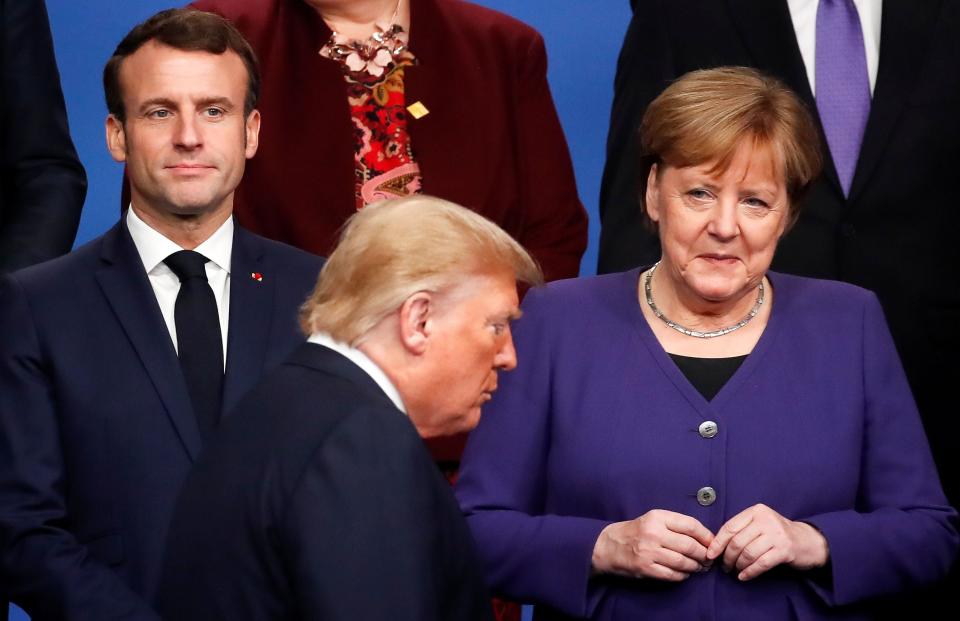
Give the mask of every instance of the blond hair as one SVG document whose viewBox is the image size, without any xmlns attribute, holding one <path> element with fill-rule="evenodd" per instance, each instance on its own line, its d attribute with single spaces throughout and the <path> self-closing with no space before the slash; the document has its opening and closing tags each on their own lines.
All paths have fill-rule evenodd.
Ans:
<svg viewBox="0 0 960 621">
<path fill-rule="evenodd" d="M 747 67 L 722 67 L 713 69 L 693 71 L 682 76 L 665 89 L 647 108 L 640 126 L 641 161 L 638 180 L 643 217 L 653 226 L 646 213 L 645 196 L 650 170 L 655 163 L 677 167 L 697 166 L 716 161 L 714 172 L 723 172 L 730 164 L 737 150 L 744 141 L 750 141 L 756 146 L 770 147 L 778 160 L 779 171 L 784 177 L 789 202 L 788 228 L 797 220 L 802 197 L 813 180 L 819 175 L 822 164 L 819 133 L 810 113 L 794 92 L 778 80 Z"/>
<path fill-rule="evenodd" d="M 305 333 L 326 332 L 336 340 L 355 345 L 386 316 L 399 308 L 408 297 L 419 291 L 446 292 L 470 276 L 510 271 L 518 281 L 534 285 L 542 282 L 542 273 L 536 263 L 521 246 L 493 222 L 469 210 L 447 201 L 426 195 L 385 201 L 365 207 L 349 219 L 337 245 L 322 269 L 316 287 L 301 309 L 301 327 Z"/>
</svg>

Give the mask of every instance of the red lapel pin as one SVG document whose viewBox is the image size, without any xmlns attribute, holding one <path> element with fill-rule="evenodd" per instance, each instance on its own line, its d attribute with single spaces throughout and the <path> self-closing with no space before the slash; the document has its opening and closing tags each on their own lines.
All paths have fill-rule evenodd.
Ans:
<svg viewBox="0 0 960 621">
<path fill-rule="evenodd" d="M 258 272 L 252 272 L 250 275 L 252 279 L 258 282 L 262 282 L 263 278 L 262 274 Z"/>
</svg>

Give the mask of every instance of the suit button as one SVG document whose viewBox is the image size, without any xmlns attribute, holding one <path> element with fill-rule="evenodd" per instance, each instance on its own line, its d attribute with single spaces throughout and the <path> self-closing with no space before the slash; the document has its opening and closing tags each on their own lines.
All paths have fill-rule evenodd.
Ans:
<svg viewBox="0 0 960 621">
<path fill-rule="evenodd" d="M 697 500 L 700 505 L 705 506 L 711 506 L 716 500 L 716 492 L 713 488 L 708 486 L 709 487 L 704 487 L 698 490 L 697 495 Z"/>
<path fill-rule="evenodd" d="M 701 437 L 708 439 L 716 436 L 718 432 L 718 426 L 716 422 L 708 420 L 700 424 L 698 431 Z"/>
<path fill-rule="evenodd" d="M 841 224 L 840 229 L 841 235 L 844 237 L 851 238 L 856 235 L 856 230 L 853 224 L 849 222 L 845 222 Z"/>
</svg>

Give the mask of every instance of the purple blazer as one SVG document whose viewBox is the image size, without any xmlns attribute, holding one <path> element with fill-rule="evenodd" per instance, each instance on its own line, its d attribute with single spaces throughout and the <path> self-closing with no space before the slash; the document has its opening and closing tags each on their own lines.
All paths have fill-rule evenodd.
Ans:
<svg viewBox="0 0 960 621">
<path fill-rule="evenodd" d="M 705 400 L 664 352 L 642 315 L 637 298 L 638 270 L 554 284 L 528 293 L 515 331 L 519 370 L 506 375 L 467 446 L 456 492 L 476 539 L 489 584 L 502 595 L 538 605 L 538 619 L 712 619 L 718 621 L 867 618 L 865 600 L 939 580 L 954 560 L 958 547 L 957 515 L 945 500 L 919 418 L 880 307 L 873 294 L 850 285 L 769 273 L 776 295 L 769 323 L 752 353 L 711 402 Z M 728 519 L 754 503 L 765 503 L 790 519 L 810 521 L 826 535 L 831 555 L 830 571 L 805 573 L 782 567 L 744 584 L 718 567 L 679 583 L 591 576 L 591 553 L 600 531 L 611 522 L 632 519 L 656 507 L 688 514 L 715 533 Z M 717 500 L 710 506 L 699 505 L 696 492 L 707 485 L 716 489 Z M 698 433 L 700 423 L 716 421 L 720 432 L 709 440 Z"/>
</svg>

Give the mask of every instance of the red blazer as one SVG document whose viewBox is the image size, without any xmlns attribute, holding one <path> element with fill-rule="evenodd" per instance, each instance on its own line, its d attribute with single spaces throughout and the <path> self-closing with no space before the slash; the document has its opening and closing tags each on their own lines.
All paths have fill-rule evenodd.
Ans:
<svg viewBox="0 0 960 621">
<path fill-rule="evenodd" d="M 531 27 L 498 12 L 457 0 L 411 0 L 410 46 L 419 63 L 405 71 L 406 103 L 422 102 L 430 112 L 424 118 L 408 120 L 413 149 L 423 175 L 423 191 L 466 206 L 501 225 L 537 258 L 549 280 L 576 276 L 587 241 L 587 216 L 578 198 L 571 161 L 546 80 L 546 52 L 541 37 Z M 236 196 L 235 212 L 241 224 L 253 231 L 324 256 L 328 255 L 345 220 L 354 212 L 354 141 L 345 81 L 338 65 L 317 53 L 332 33 L 315 11 L 301 0 L 198 0 L 192 6 L 229 17 L 250 41 L 260 58 L 263 86 L 259 107 L 263 117 L 259 153 L 249 164 Z"/>
</svg>

